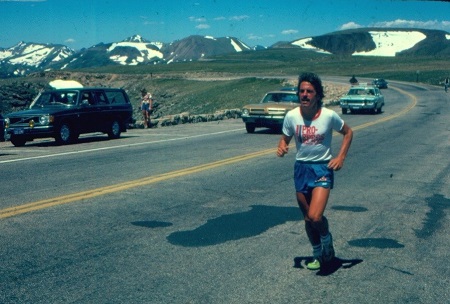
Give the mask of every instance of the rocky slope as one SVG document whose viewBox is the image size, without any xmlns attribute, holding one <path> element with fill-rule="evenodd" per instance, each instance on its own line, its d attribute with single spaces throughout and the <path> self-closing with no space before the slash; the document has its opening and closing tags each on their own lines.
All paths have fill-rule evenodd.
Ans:
<svg viewBox="0 0 450 304">
<path fill-rule="evenodd" d="M 148 83 L 151 76 L 106 74 L 85 73 L 51 72 L 34 73 L 30 77 L 0 80 L 0 111 L 2 115 L 28 107 L 39 91 L 48 87 L 49 82 L 58 79 L 75 80 L 87 87 L 120 87 L 126 90 L 131 100 L 134 110 L 133 116 L 136 122 L 136 127 L 142 127 L 141 116 L 139 109 L 139 101 L 140 91 Z M 160 89 L 153 92 L 156 102 L 156 107 L 154 112 L 152 121 L 160 126 L 165 126 L 183 123 L 190 123 L 229 118 L 236 118 L 240 117 L 240 109 L 230 108 L 225 105 L 214 113 L 179 113 L 173 110 L 174 106 L 182 102 L 181 98 L 173 91 L 166 89 Z M 344 86 L 328 83 L 324 83 L 326 96 L 325 100 L 325 104 L 338 100 L 347 90 L 349 86 Z M 221 77 L 213 77 L 210 75 L 196 75 L 197 79 L 201 79 L 205 81 L 217 81 Z M 284 85 L 289 86 L 296 86 L 296 77 L 285 80 Z"/>
</svg>

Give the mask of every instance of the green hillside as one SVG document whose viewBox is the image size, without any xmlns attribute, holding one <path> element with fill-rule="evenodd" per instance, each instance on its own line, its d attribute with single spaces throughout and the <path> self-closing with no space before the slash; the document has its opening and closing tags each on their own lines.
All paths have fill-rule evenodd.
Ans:
<svg viewBox="0 0 450 304">
<path fill-rule="evenodd" d="M 186 77 L 211 75 L 224 76 L 234 75 L 247 76 L 296 75 L 303 71 L 311 71 L 323 75 L 348 76 L 354 75 L 362 77 L 380 77 L 394 80 L 407 81 L 416 81 L 418 71 L 420 82 L 431 84 L 438 84 L 444 77 L 450 73 L 450 63 L 449 58 L 439 57 L 394 57 L 340 56 L 321 54 L 310 51 L 292 48 L 278 48 L 258 51 L 251 51 L 213 57 L 201 61 L 161 65 L 127 67 L 121 66 L 98 68 L 94 70 L 87 69 L 83 71 L 102 73 L 137 74 L 146 74 L 150 73 L 163 77 Z"/>
<path fill-rule="evenodd" d="M 365 57 L 325 55 L 310 51 L 293 48 L 276 48 L 259 51 L 252 51 L 208 58 L 200 61 L 180 63 L 137 66 L 113 66 L 91 69 L 80 69 L 69 71 L 53 71 L 37 73 L 26 77 L 0 80 L 0 103 L 2 114 L 21 109 L 30 103 L 33 96 L 50 80 L 60 78 L 77 80 L 87 86 L 105 86 L 125 88 L 129 94 L 135 109 L 134 117 L 140 118 L 139 107 L 140 90 L 144 88 L 153 93 L 159 106 L 155 114 L 160 116 L 185 112 L 193 114 L 211 113 L 223 109 L 240 108 L 247 103 L 259 101 L 265 92 L 284 86 L 293 85 L 292 80 L 303 71 L 315 72 L 322 76 L 327 75 L 332 76 L 380 78 L 411 82 L 417 82 L 438 85 L 450 74 L 450 62 L 448 58 L 432 57 Z M 278 78 L 286 75 L 286 79 Z"/>
</svg>

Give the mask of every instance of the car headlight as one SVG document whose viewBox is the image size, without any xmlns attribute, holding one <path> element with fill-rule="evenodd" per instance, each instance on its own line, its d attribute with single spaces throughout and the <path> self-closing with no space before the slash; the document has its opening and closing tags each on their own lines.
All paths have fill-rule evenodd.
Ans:
<svg viewBox="0 0 450 304">
<path fill-rule="evenodd" d="M 249 110 L 245 108 L 242 110 L 242 115 L 249 115 Z"/>
<path fill-rule="evenodd" d="M 39 119 L 39 123 L 42 125 L 47 125 L 51 123 L 53 123 L 54 118 L 53 115 L 41 115 Z"/>
</svg>

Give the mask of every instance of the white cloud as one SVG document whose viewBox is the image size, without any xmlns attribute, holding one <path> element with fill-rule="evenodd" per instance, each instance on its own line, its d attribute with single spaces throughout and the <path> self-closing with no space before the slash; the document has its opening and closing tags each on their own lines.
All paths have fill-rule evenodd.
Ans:
<svg viewBox="0 0 450 304">
<path fill-rule="evenodd" d="M 239 21 L 240 21 L 250 18 L 248 15 L 242 15 L 238 16 L 233 16 L 229 18 L 230 20 Z"/>
<path fill-rule="evenodd" d="M 431 20 L 425 21 L 411 20 L 398 19 L 390 21 L 383 21 L 377 22 L 367 25 L 361 25 L 354 22 L 349 22 L 341 25 L 340 30 L 352 29 L 356 28 L 367 27 L 392 28 L 424 28 L 433 29 L 450 30 L 450 21 L 443 20 L 445 21 Z"/>
<path fill-rule="evenodd" d="M 69 38 L 65 40 L 65 43 L 71 44 L 76 42 L 76 40 L 72 38 Z"/>
<path fill-rule="evenodd" d="M 360 25 L 354 22 L 349 22 L 345 24 L 344 24 L 339 28 L 342 30 L 351 29 L 363 27 L 363 26 Z"/>
<path fill-rule="evenodd" d="M 193 22 L 202 23 L 206 22 L 206 18 L 202 17 L 196 17 L 192 16 L 188 18 L 190 19 L 189 20 Z"/>
<path fill-rule="evenodd" d="M 247 37 L 247 39 L 252 40 L 262 40 L 263 38 L 263 37 L 253 34 L 248 34 Z"/>
<path fill-rule="evenodd" d="M 450 21 L 441 21 L 435 20 L 421 21 L 413 20 L 395 19 L 397 20 L 389 21 L 385 21 L 377 22 L 371 25 L 371 26 L 378 27 L 393 27 L 420 28 L 441 29 L 450 28 Z"/>
<path fill-rule="evenodd" d="M 201 29 L 207 29 L 211 27 L 207 24 L 200 24 L 198 25 L 194 28 Z"/>
<path fill-rule="evenodd" d="M 281 33 L 281 34 L 286 35 L 297 34 L 298 32 L 298 30 L 290 29 L 286 30 L 283 30 Z"/>
</svg>

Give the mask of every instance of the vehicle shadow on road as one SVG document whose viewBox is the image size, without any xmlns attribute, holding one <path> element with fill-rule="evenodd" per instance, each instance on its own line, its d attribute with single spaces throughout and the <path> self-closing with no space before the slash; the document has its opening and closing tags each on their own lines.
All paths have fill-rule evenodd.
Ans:
<svg viewBox="0 0 450 304">
<path fill-rule="evenodd" d="M 106 135 L 102 134 L 100 135 L 85 135 L 72 142 L 68 144 L 63 145 L 59 144 L 53 139 L 46 138 L 42 139 L 36 139 L 33 141 L 29 141 L 26 143 L 26 147 L 37 147 L 68 146 L 86 144 L 99 142 L 103 142 L 112 141 Z M 120 138 L 115 140 L 116 141 L 120 141 L 118 140 L 128 138 L 133 137 L 137 137 L 135 136 L 131 136 L 127 135 L 127 136 L 122 135 Z"/>
<path fill-rule="evenodd" d="M 257 129 L 254 133 L 249 133 L 247 134 L 253 135 L 258 134 L 262 135 L 266 134 L 265 135 L 269 134 L 274 135 L 281 135 L 282 133 L 281 129 L 276 129 L 265 128 L 261 129 Z"/>
<path fill-rule="evenodd" d="M 342 268 L 343 269 L 348 269 L 364 261 L 361 259 L 343 259 L 336 257 L 331 261 L 323 265 L 320 270 L 316 272 L 316 275 L 321 276 L 326 276 L 330 275 L 334 273 L 338 270 Z M 309 257 L 294 257 L 294 268 L 306 269 L 302 264 L 302 262 L 311 261 L 312 257 L 308 256 Z"/>
</svg>

